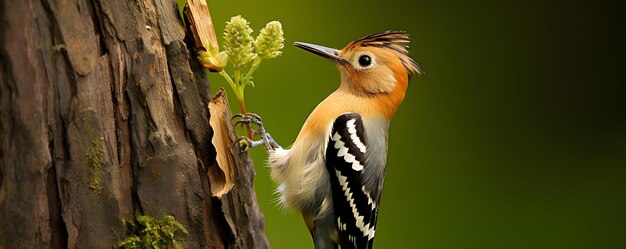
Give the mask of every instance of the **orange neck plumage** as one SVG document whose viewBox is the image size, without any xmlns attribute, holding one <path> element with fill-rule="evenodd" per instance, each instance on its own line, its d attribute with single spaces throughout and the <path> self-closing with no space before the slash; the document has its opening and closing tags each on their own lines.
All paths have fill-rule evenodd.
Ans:
<svg viewBox="0 0 626 249">
<path fill-rule="evenodd" d="M 358 113 L 365 118 L 372 117 L 376 117 L 383 118 L 390 121 L 404 98 L 408 85 L 408 75 L 404 74 L 396 74 L 397 83 L 394 89 L 390 93 L 367 94 L 361 94 L 354 92 L 346 82 L 342 83 L 340 87 L 319 104 L 307 119 L 298 137 L 304 136 L 303 131 L 308 131 L 312 134 L 323 134 L 335 118 L 345 113 L 352 112 Z"/>
</svg>

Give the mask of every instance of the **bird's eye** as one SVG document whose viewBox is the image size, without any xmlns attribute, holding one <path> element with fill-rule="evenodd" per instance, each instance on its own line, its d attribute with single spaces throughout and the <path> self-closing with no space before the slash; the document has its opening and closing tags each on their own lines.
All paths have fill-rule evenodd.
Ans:
<svg viewBox="0 0 626 249">
<path fill-rule="evenodd" d="M 372 64 L 372 60 L 370 56 L 366 55 L 361 55 L 358 60 L 359 65 L 362 67 L 367 67 L 371 65 Z"/>
</svg>

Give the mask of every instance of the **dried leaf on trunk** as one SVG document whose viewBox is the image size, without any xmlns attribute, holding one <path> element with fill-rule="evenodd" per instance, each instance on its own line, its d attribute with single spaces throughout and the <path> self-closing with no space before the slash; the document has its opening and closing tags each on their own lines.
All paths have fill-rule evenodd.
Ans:
<svg viewBox="0 0 626 249">
<path fill-rule="evenodd" d="M 231 113 L 226 94 L 223 87 L 210 102 L 208 106 L 210 113 L 210 118 L 209 123 L 214 132 L 211 142 L 215 148 L 216 152 L 216 165 L 212 165 L 209 170 L 208 175 L 211 185 L 211 191 L 213 196 L 220 197 L 230 191 L 233 187 L 234 169 L 234 159 L 231 152 L 234 141 L 230 134 L 235 131 L 231 123 Z"/>
</svg>

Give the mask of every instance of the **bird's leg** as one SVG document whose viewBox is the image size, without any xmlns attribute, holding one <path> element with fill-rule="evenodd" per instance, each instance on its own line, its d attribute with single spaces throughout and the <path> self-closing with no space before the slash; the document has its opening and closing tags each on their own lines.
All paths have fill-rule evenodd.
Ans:
<svg viewBox="0 0 626 249">
<path fill-rule="evenodd" d="M 240 114 L 234 115 L 232 119 L 241 118 L 233 124 L 236 126 L 239 125 L 252 124 L 256 125 L 258 129 L 254 130 L 254 134 L 261 136 L 261 140 L 255 141 L 250 138 L 244 136 L 239 138 L 235 142 L 241 145 L 244 141 L 248 145 L 245 147 L 256 147 L 260 145 L 264 145 L 268 151 L 273 151 L 278 148 L 282 147 L 276 143 L 269 133 L 265 131 L 261 118 L 257 114 L 251 113 L 244 114 Z"/>
</svg>

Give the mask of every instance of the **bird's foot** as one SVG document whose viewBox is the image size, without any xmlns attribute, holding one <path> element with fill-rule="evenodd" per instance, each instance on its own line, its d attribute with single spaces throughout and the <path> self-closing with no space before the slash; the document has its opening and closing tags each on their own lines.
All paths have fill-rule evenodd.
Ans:
<svg viewBox="0 0 626 249">
<path fill-rule="evenodd" d="M 282 147 L 276 143 L 269 133 L 265 131 L 261 118 L 261 117 L 256 114 L 252 113 L 247 113 L 245 114 L 239 114 L 233 115 L 231 120 L 233 121 L 237 119 L 234 123 L 235 126 L 254 125 L 258 126 L 256 130 L 253 129 L 255 135 L 259 135 L 261 139 L 257 141 L 255 141 L 250 138 L 244 136 L 239 138 L 235 142 L 246 151 L 249 147 L 256 147 L 260 145 L 264 145 L 268 151 L 272 151 L 278 148 Z"/>
</svg>

